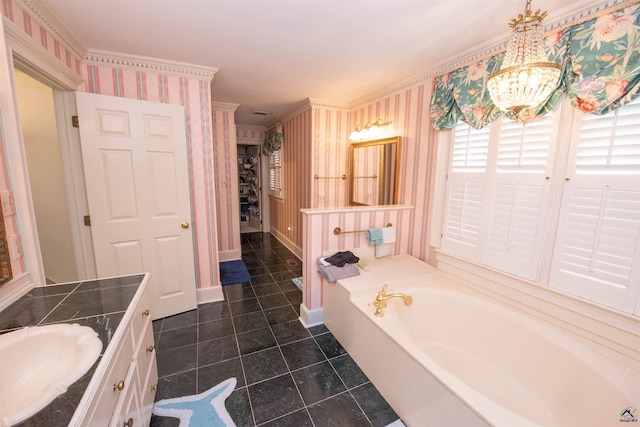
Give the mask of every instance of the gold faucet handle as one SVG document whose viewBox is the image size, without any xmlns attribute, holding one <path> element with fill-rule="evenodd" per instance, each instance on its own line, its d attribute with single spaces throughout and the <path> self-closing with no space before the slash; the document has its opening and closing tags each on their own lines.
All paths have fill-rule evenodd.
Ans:
<svg viewBox="0 0 640 427">
<path fill-rule="evenodd" d="M 385 297 L 386 295 L 386 290 L 388 286 L 387 284 L 384 284 L 382 288 L 379 292 L 378 295 L 382 296 L 380 297 Z"/>
</svg>

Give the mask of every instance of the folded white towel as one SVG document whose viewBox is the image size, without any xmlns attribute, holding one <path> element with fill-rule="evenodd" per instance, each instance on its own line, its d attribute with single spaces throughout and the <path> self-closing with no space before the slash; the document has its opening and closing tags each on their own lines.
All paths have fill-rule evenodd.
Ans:
<svg viewBox="0 0 640 427">
<path fill-rule="evenodd" d="M 396 242 L 396 231 L 395 226 L 389 226 L 391 227 L 386 227 L 382 228 L 382 242 L 383 244 Z"/>
<path fill-rule="evenodd" d="M 322 257 L 318 258 L 318 264 L 321 265 L 326 266 L 330 266 L 331 264 L 325 260 L 329 256 L 324 256 L 326 257 Z"/>
</svg>

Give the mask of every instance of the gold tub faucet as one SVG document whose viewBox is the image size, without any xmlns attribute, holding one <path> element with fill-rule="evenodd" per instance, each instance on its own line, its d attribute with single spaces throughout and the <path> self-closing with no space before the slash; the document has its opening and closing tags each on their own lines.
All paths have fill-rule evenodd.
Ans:
<svg viewBox="0 0 640 427">
<path fill-rule="evenodd" d="M 376 309 L 374 313 L 376 317 L 383 317 L 384 315 L 383 309 L 387 307 L 387 300 L 393 298 L 402 298 L 405 305 L 409 307 L 412 303 L 412 297 L 401 293 L 397 293 L 387 294 L 386 292 L 387 284 L 384 284 L 382 288 L 378 293 L 374 301 L 369 305 L 373 305 Z"/>
</svg>

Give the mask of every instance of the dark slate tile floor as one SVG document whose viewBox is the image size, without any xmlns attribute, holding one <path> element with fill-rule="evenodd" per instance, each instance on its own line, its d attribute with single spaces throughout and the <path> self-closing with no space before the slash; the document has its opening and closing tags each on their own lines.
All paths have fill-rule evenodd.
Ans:
<svg viewBox="0 0 640 427">
<path fill-rule="evenodd" d="M 242 234 L 242 256 L 251 276 L 251 282 L 223 287 L 226 300 L 202 305 L 195 310 L 155 321 L 153 325 L 156 340 L 158 367 L 160 377 L 156 400 L 200 393 L 230 377 L 237 378 L 236 388 L 226 401 L 226 407 L 237 427 L 254 426 L 285 427 L 366 426 L 383 427 L 399 418 L 337 340 L 323 325 L 305 329 L 298 320 L 302 294 L 290 279 L 301 276 L 301 262 L 283 245 L 267 233 Z M 178 419 L 153 416 L 151 422 L 152 427 L 178 426 Z"/>
</svg>

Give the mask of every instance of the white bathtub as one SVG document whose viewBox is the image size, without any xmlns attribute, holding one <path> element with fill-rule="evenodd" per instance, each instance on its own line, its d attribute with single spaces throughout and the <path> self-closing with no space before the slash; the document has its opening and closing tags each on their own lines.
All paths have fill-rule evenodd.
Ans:
<svg viewBox="0 0 640 427">
<path fill-rule="evenodd" d="M 408 426 L 442 425 L 549 426 L 621 426 L 621 412 L 627 408 L 640 408 L 640 380 L 635 372 L 615 363 L 583 345 L 561 330 L 530 316 L 484 298 L 468 294 L 463 286 L 455 285 L 433 268 L 410 257 L 401 257 L 399 270 L 391 263 L 352 279 L 344 280 L 335 285 L 325 284 L 324 318 L 327 325 Z M 390 300 L 383 318 L 373 316 L 373 308 L 369 306 L 383 283 L 389 283 L 388 293 L 401 292 L 413 296 L 413 304 L 407 308 L 399 298 Z M 409 278 L 401 272 L 413 270 Z M 393 274 L 383 273 L 391 267 Z"/>
</svg>

